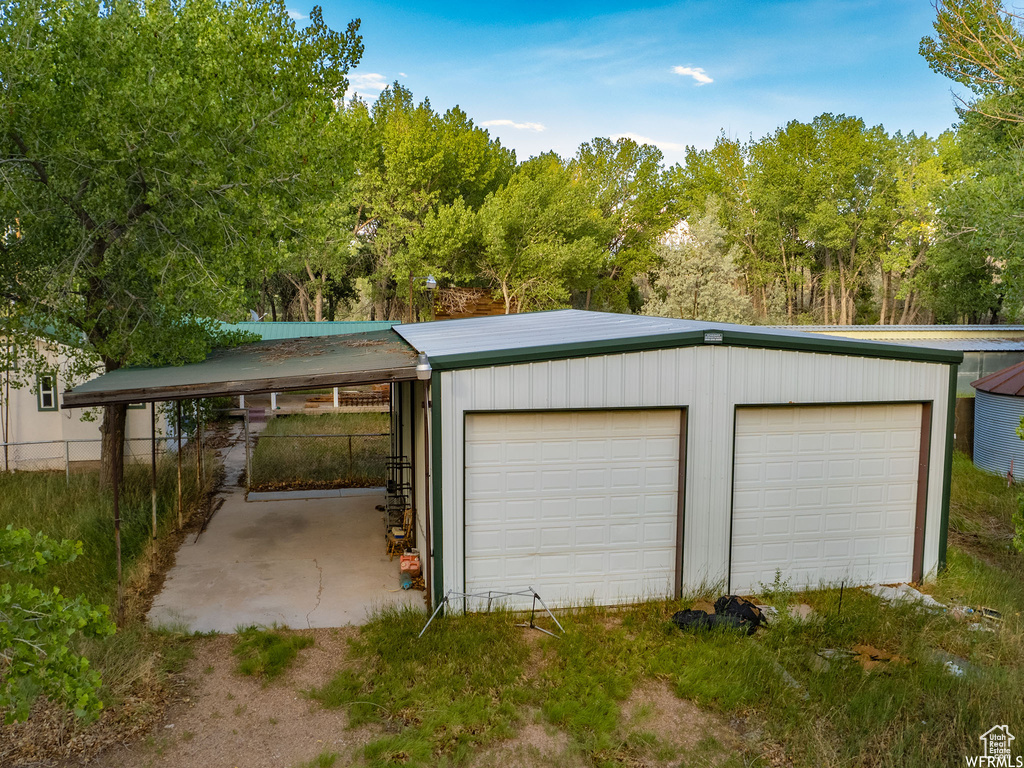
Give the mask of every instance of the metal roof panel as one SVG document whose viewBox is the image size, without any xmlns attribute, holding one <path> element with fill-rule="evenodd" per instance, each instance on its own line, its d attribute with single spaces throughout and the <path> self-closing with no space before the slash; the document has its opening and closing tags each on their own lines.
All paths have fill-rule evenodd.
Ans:
<svg viewBox="0 0 1024 768">
<path fill-rule="evenodd" d="M 962 352 L 921 346 L 905 346 L 880 341 L 811 334 L 789 328 L 750 326 L 656 317 L 571 310 L 473 318 L 430 323 L 396 325 L 394 330 L 419 351 L 426 353 L 435 368 L 475 367 L 550 358 L 571 357 L 713 343 L 728 345 L 783 349 L 948 363 L 959 363 L 962 359 Z M 708 342 L 708 333 L 716 337 Z"/>
<path fill-rule="evenodd" d="M 1024 363 L 1019 363 L 971 382 L 971 386 L 980 391 L 985 392 L 1013 396 L 1024 396 Z"/>
<path fill-rule="evenodd" d="M 236 323 L 219 323 L 223 331 L 243 331 L 259 335 L 262 340 L 274 340 L 322 336 L 327 336 L 387 330 L 401 321 L 321 321 L 317 322 L 273 321 L 248 321 Z"/>
<path fill-rule="evenodd" d="M 364 333 L 264 341 L 214 351 L 201 363 L 153 368 L 126 368 L 112 371 L 78 386 L 63 395 L 62 407 L 85 407 L 126 402 L 133 403 L 314 388 L 328 386 L 416 379 L 416 352 L 391 329 Z"/>
</svg>

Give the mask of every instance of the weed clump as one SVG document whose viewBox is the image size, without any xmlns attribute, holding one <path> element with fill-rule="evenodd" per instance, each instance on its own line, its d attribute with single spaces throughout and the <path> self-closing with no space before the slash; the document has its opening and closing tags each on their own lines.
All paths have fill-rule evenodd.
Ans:
<svg viewBox="0 0 1024 768">
<path fill-rule="evenodd" d="M 233 653 L 239 659 L 237 669 L 240 674 L 259 677 L 265 682 L 275 679 L 290 667 L 297 657 L 299 651 L 314 644 L 313 636 L 286 633 L 283 628 L 276 626 L 269 628 L 253 626 L 240 629 L 237 634 Z"/>
</svg>

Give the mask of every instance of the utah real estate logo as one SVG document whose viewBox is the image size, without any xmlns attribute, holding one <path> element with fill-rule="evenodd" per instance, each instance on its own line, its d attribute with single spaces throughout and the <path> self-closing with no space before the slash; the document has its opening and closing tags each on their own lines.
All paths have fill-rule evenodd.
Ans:
<svg viewBox="0 0 1024 768">
<path fill-rule="evenodd" d="M 1018 755 L 1015 760 L 1011 753 L 1011 745 L 1015 738 L 1009 730 L 1008 725 L 996 725 L 978 737 L 982 743 L 982 754 L 978 755 L 965 757 L 967 766 L 982 768 L 1024 768 L 1024 757 Z"/>
</svg>

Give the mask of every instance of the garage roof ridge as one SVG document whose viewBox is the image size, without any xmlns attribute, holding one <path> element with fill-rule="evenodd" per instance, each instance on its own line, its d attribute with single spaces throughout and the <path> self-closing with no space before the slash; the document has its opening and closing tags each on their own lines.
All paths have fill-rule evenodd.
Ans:
<svg viewBox="0 0 1024 768">
<path fill-rule="evenodd" d="M 427 355 L 433 367 L 439 370 L 477 367 L 533 361 L 703 345 L 751 347 L 952 364 L 963 362 L 963 353 L 958 350 L 811 334 L 788 329 L 578 310 L 558 310 L 549 312 L 462 319 L 442 322 L 398 325 L 392 329 L 420 352 Z"/>
</svg>

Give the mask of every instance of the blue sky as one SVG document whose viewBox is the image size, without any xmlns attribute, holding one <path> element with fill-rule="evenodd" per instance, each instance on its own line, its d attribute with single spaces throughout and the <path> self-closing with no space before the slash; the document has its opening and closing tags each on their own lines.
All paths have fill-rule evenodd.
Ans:
<svg viewBox="0 0 1024 768">
<path fill-rule="evenodd" d="M 894 131 L 938 134 L 956 121 L 950 81 L 930 71 L 917 49 L 921 36 L 930 34 L 934 11 L 928 0 L 769 0 L 751 1 L 729 0 L 664 3 L 526 3 L 326 2 L 325 19 L 338 30 L 354 17 L 361 17 L 365 54 L 352 79 L 355 90 L 371 101 L 385 84 L 397 80 L 410 88 L 418 102 L 426 96 L 439 112 L 457 104 L 522 159 L 549 149 L 570 157 L 580 143 L 596 136 L 629 136 L 660 146 L 668 163 L 681 162 L 685 145 L 708 148 L 721 132 L 738 139 L 759 138 L 793 119 L 807 121 L 824 112 L 846 113 Z M 297 18 L 308 13 L 310 6 L 292 2 L 288 6 Z"/>
</svg>

